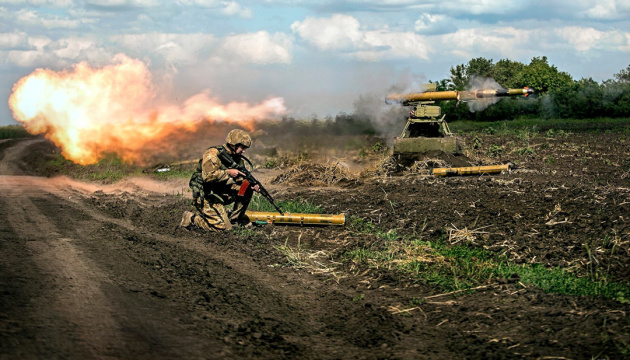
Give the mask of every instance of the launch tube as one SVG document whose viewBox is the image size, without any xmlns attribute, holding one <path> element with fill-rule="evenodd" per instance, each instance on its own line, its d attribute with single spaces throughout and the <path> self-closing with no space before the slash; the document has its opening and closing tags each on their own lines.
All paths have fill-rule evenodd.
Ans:
<svg viewBox="0 0 630 360">
<path fill-rule="evenodd" d="M 398 94 L 389 94 L 386 98 L 386 103 L 391 104 L 400 103 L 404 104 L 409 103 L 425 101 L 444 101 L 449 100 L 466 101 L 494 97 L 498 97 L 517 96 L 521 95 L 525 96 L 534 93 L 533 89 L 526 88 L 520 89 L 508 89 L 486 90 L 462 91 L 452 90 L 454 91 L 430 91 L 418 93 Z"/>
<path fill-rule="evenodd" d="M 252 223 L 259 222 L 275 224 L 315 225 L 330 225 L 345 226 L 345 214 L 322 214 L 286 213 L 282 215 L 276 212 L 267 212 L 251 211 L 247 210 L 245 215 Z"/>
</svg>

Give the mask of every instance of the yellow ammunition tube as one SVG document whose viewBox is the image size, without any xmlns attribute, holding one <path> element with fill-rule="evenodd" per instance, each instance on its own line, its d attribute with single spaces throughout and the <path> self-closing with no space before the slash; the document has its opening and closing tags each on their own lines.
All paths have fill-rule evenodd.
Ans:
<svg viewBox="0 0 630 360">
<path fill-rule="evenodd" d="M 458 100 L 458 91 L 430 91 L 428 92 L 419 93 L 399 94 L 391 94 L 387 95 L 386 99 L 386 103 L 400 103 L 422 101 L 433 101 L 454 100 Z"/>
<path fill-rule="evenodd" d="M 297 213 L 293 214 L 289 213 L 282 214 L 275 212 L 246 211 L 245 216 L 252 222 L 264 222 L 274 224 L 284 224 L 307 225 L 328 225 L 345 226 L 345 214 L 311 214 Z"/>
<path fill-rule="evenodd" d="M 499 173 L 503 171 L 509 171 L 509 165 L 508 164 L 504 165 L 500 165 L 480 166 L 470 167 L 448 168 L 434 168 L 432 172 L 434 176 L 444 176 L 467 175 L 480 174 L 495 173 Z"/>
</svg>

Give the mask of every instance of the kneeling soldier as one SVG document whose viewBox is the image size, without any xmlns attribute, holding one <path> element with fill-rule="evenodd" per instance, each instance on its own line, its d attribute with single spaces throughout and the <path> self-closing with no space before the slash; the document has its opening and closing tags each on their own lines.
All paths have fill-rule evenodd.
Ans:
<svg viewBox="0 0 630 360">
<path fill-rule="evenodd" d="M 195 208 L 195 212 L 188 211 L 184 212 L 180 225 L 188 229 L 195 226 L 208 231 L 230 230 L 235 225 L 247 225 L 244 216 L 254 191 L 260 191 L 258 185 L 251 187 L 240 170 L 228 168 L 219 157 L 219 153 L 225 151 L 237 164 L 244 165 L 245 161 L 250 162 L 242 155 L 252 145 L 252 139 L 248 133 L 238 128 L 229 132 L 224 145 L 211 147 L 205 151 L 189 184 L 193 191 L 193 204 Z M 229 215 L 224 206 L 232 203 L 234 205 Z"/>
</svg>

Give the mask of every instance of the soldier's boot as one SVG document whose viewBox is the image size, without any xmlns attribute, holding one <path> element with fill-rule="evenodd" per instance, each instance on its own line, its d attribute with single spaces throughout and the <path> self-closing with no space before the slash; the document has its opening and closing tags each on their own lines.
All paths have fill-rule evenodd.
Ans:
<svg viewBox="0 0 630 360">
<path fill-rule="evenodd" d="M 181 222 L 180 222 L 179 226 L 184 228 L 187 229 L 191 229 L 193 225 L 192 220 L 192 219 L 194 215 L 191 211 L 185 211 L 182 216 Z"/>
</svg>

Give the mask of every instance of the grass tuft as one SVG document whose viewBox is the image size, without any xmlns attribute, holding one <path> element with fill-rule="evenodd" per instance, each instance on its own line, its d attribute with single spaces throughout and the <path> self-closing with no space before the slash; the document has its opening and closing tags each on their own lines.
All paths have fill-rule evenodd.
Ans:
<svg viewBox="0 0 630 360">
<path fill-rule="evenodd" d="M 305 199 L 294 200 L 290 199 L 289 200 L 277 201 L 275 202 L 284 212 L 293 213 L 320 214 L 324 212 L 319 206 L 311 203 Z M 257 193 L 255 193 L 249 205 L 249 209 L 255 211 L 276 212 L 275 208 L 270 204 L 266 198 Z"/>
<path fill-rule="evenodd" d="M 510 262 L 508 258 L 474 245 L 472 239 L 477 230 L 467 231 L 454 229 L 447 240 L 444 235 L 437 240 L 426 240 L 421 237 L 409 238 L 398 236 L 395 231 L 384 231 L 364 220 L 353 218 L 350 222 L 350 229 L 358 233 L 375 235 L 376 240 L 363 247 L 357 247 L 347 250 L 344 254 L 345 259 L 371 267 L 389 269 L 410 275 L 418 281 L 436 286 L 439 290 L 448 292 L 461 291 L 492 283 L 500 279 L 517 279 L 521 284 L 536 286 L 547 292 L 580 296 L 601 296 L 625 303 L 630 302 L 630 286 L 613 282 L 605 274 L 599 273 L 581 277 L 565 269 L 556 268 L 550 269 L 538 264 L 518 265 Z"/>
<path fill-rule="evenodd" d="M 473 134 L 478 133 L 502 135 L 515 135 L 521 139 L 525 139 L 539 133 L 543 133 L 547 137 L 568 137 L 568 132 L 601 132 L 613 130 L 622 131 L 627 131 L 630 127 L 630 118 L 605 118 L 583 119 L 554 119 L 532 118 L 523 118 L 507 121 L 486 122 L 470 121 L 456 121 L 448 124 L 452 131 L 461 134 Z"/>
</svg>

